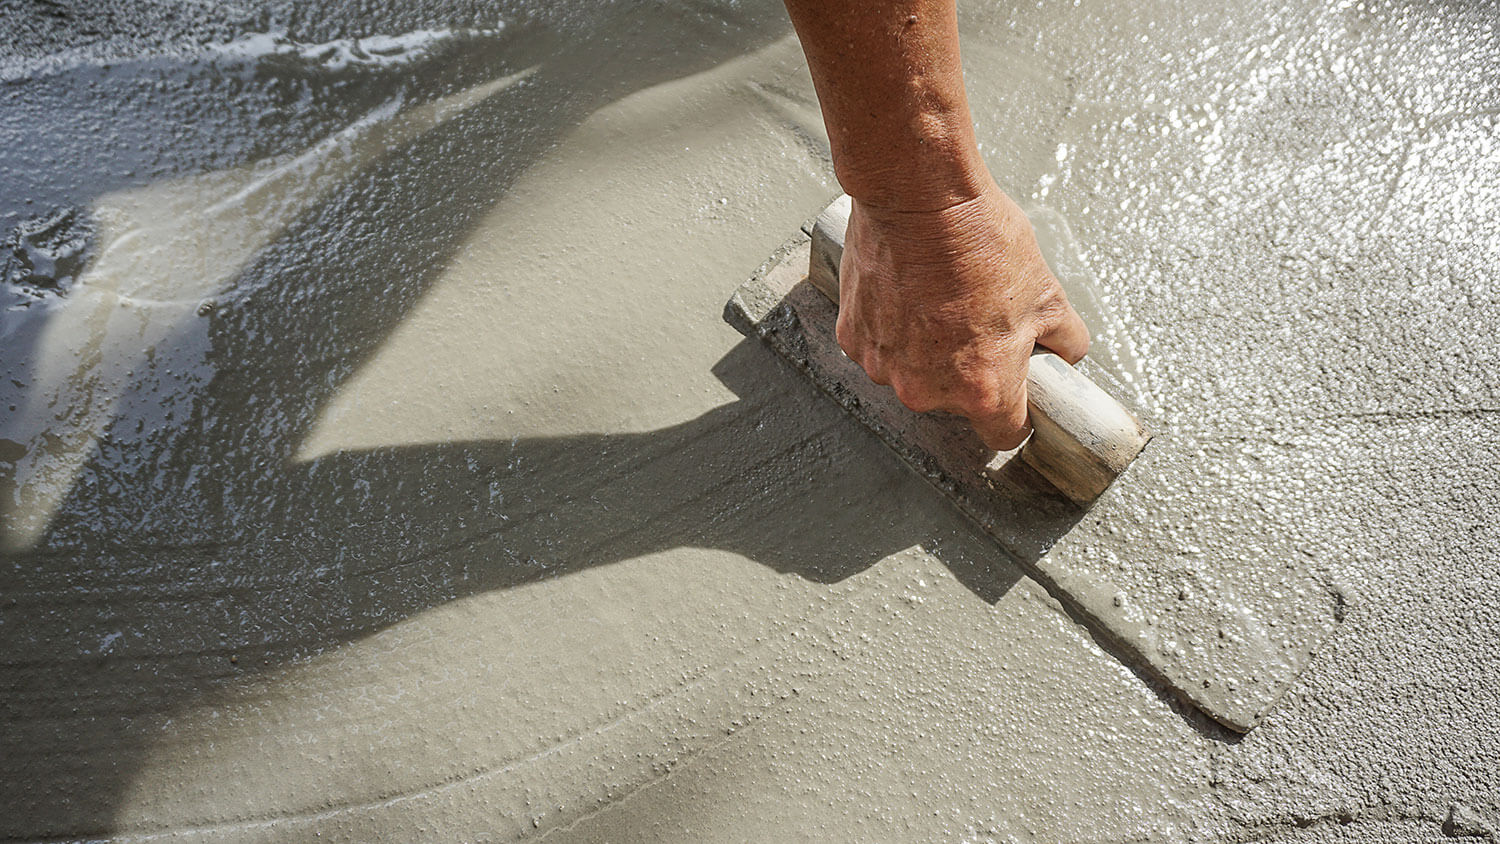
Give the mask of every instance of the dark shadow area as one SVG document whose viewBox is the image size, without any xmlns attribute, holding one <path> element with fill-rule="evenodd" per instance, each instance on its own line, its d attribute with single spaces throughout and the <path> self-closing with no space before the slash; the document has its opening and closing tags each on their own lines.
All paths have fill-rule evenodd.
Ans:
<svg viewBox="0 0 1500 844">
<path fill-rule="evenodd" d="M 572 10 L 576 29 L 508 27 L 502 42 L 464 42 L 409 81 L 412 68 L 354 73 L 347 96 L 328 93 L 319 70 L 272 60 L 220 88 L 224 68 L 147 63 L 133 69 L 87 68 L 9 90 L 47 108 L 83 108 L 118 115 L 94 146 L 35 127 L 34 156 L 7 170 L 6 190 L 34 193 L 38 205 L 82 207 L 103 192 L 300 149 L 403 88 L 406 106 L 529 66 L 537 71 L 356 175 L 285 229 L 221 295 L 135 372 L 103 433 L 34 549 L 0 554 L 0 709 L 4 840 L 106 835 L 154 734 L 171 717 L 246 674 L 339 645 L 453 599 L 682 546 L 725 549 L 817 582 L 835 582 L 919 541 L 939 550 L 974 592 L 997 601 L 1017 576 L 933 495 L 902 501 L 914 479 L 851 421 L 757 343 L 742 343 L 717 369 L 741 399 L 689 422 L 651 433 L 487 441 L 380 449 L 297 462 L 294 455 L 325 404 L 394 329 L 497 199 L 561 134 L 612 99 L 762 46 L 788 31 L 779 2 L 721 13 L 720 7 Z M 6 313 L 6 401 L 24 400 L 40 330 L 59 298 Z M 180 86 L 177 112 L 160 115 L 155 91 Z M 183 136 L 201 117 L 226 138 Z M 235 94 L 246 80 L 265 96 Z M 327 95 L 326 109 L 299 99 Z M 323 116 L 298 121 L 302 106 Z M 193 372 L 186 382 L 161 375 Z"/>
</svg>

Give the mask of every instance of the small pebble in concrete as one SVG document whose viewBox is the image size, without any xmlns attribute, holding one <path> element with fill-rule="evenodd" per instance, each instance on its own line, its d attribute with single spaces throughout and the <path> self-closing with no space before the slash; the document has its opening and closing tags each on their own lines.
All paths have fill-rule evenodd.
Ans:
<svg viewBox="0 0 1500 844">
<path fill-rule="evenodd" d="M 1442 826 L 1443 833 L 1451 837 L 1475 837 L 1494 838 L 1493 832 L 1475 810 L 1459 802 L 1455 802 L 1450 805 L 1445 821 Z"/>
</svg>

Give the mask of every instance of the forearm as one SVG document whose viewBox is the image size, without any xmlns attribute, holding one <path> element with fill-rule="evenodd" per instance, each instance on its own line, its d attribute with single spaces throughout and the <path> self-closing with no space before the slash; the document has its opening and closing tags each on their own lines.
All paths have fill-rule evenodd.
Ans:
<svg viewBox="0 0 1500 844">
<path fill-rule="evenodd" d="M 955 0 L 785 0 L 808 61 L 831 142 L 836 174 L 845 191 L 869 207 L 896 210 L 937 210 L 978 197 L 990 182 L 978 151 L 964 88 L 959 51 Z"/>
</svg>

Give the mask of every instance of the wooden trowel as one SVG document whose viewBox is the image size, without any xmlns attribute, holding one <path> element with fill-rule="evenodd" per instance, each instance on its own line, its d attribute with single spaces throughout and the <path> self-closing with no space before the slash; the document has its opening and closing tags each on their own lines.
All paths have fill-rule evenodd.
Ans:
<svg viewBox="0 0 1500 844">
<path fill-rule="evenodd" d="M 1083 372 L 1044 350 L 1032 355 L 1027 381 L 1030 422 L 1034 431 L 1019 451 L 1019 459 L 1044 482 L 1022 479 L 1014 466 L 1007 472 L 1001 468 L 1015 455 L 989 453 L 962 421 L 943 414 L 915 414 L 902 408 L 889 390 L 859 383 L 862 373 L 845 358 L 835 343 L 823 342 L 811 349 L 811 340 L 830 341 L 839 293 L 838 275 L 851 206 L 850 197 L 841 195 L 808 226 L 808 239 L 741 288 L 726 306 L 726 319 L 749 336 L 763 336 L 837 398 L 847 398 L 852 388 L 862 395 L 860 417 L 890 446 L 946 491 L 954 484 L 982 500 L 990 488 L 995 495 L 1011 497 L 1009 491 L 992 489 L 1005 478 L 1023 481 L 1029 495 L 1046 488 L 1078 507 L 1088 507 L 1130 465 L 1151 438 L 1140 419 Z M 932 473 L 933 463 L 952 463 L 932 454 L 933 445 L 951 453 L 955 447 L 971 465 L 954 464 L 952 476 Z M 808 285 L 826 297 L 832 307 L 807 308 Z M 777 329 L 792 315 L 805 333 L 796 339 Z"/>
</svg>

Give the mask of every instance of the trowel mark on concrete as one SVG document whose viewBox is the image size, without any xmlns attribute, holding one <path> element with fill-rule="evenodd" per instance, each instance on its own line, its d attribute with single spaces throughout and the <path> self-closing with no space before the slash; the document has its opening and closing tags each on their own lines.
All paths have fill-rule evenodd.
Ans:
<svg viewBox="0 0 1500 844">
<path fill-rule="evenodd" d="M 107 830 L 132 811 L 120 805 L 126 784 L 137 780 L 160 787 L 131 793 L 158 824 L 177 818 L 224 817 L 244 794 L 244 783 L 214 776 L 159 781 L 133 764 L 148 760 L 165 768 L 199 754 L 214 755 L 230 719 L 246 731 L 249 758 L 262 759 L 283 733 L 269 727 L 262 697 L 201 723 L 202 733 L 183 732 L 198 704 L 220 687 L 236 688 L 298 656 L 319 650 L 361 649 L 356 637 L 417 614 L 436 614 L 460 592 L 490 589 L 498 600 L 510 591 L 491 577 L 544 577 L 511 533 L 493 557 L 463 547 L 449 557 L 432 556 L 453 545 L 453 533 L 496 527 L 504 516 L 467 497 L 473 466 L 457 460 L 443 489 L 459 488 L 452 505 L 417 515 L 413 507 L 432 493 L 424 483 L 432 467 L 421 446 L 407 451 L 416 461 L 403 461 L 398 449 L 386 448 L 374 454 L 344 454 L 298 464 L 293 457 L 303 421 L 312 418 L 297 402 L 313 403 L 332 391 L 340 372 L 324 359 L 363 361 L 398 317 L 406 316 L 415 294 L 448 268 L 441 257 L 479 253 L 481 261 L 455 282 L 461 307 L 478 316 L 471 329 L 460 332 L 440 312 L 438 330 L 421 333 L 415 357 L 397 353 L 393 381 L 382 386 L 410 398 L 414 373 L 428 366 L 456 374 L 482 395 L 489 381 L 467 365 L 477 360 L 513 368 L 516 359 L 505 335 L 495 336 L 494 326 L 510 313 L 505 294 L 494 283 L 497 266 L 514 271 L 523 291 L 545 294 L 566 289 L 586 305 L 608 290 L 646 301 L 641 311 L 664 319 L 663 306 L 673 314 L 709 314 L 707 319 L 677 318 L 635 325 L 577 317 L 592 314 L 586 307 L 563 309 L 589 336 L 561 353 L 550 347 L 547 355 L 588 385 L 585 426 L 619 426 L 621 401 L 613 401 L 612 385 L 625 382 L 633 399 L 670 420 L 693 417 L 733 395 L 721 386 L 709 393 L 703 385 L 717 383 L 709 368 L 723 356 L 727 332 L 711 315 L 721 294 L 704 281 L 719 263 L 747 264 L 766 247 L 754 240 L 698 255 L 659 249 L 657 238 L 640 238 L 641 225 L 661 226 L 660 242 L 677 245 L 750 229 L 770 241 L 775 211 L 814 200 L 826 190 L 812 161 L 805 166 L 812 184 L 764 177 L 779 164 L 807 161 L 796 139 L 779 135 L 769 151 L 757 140 L 769 121 L 755 114 L 744 124 L 743 95 L 720 102 L 718 96 L 705 97 L 725 119 L 706 126 L 682 113 L 682 92 L 702 92 L 695 81 L 664 87 L 591 126 L 587 154 L 562 159 L 560 168 L 547 167 L 541 152 L 573 128 L 580 110 L 555 106 L 560 97 L 537 94 L 540 85 L 524 85 L 522 95 L 491 104 L 476 118 L 448 128 L 365 176 L 305 217 L 246 273 L 246 285 L 270 285 L 268 293 L 220 308 L 214 361 L 229 363 L 207 388 L 190 394 L 204 410 L 212 436 L 178 448 L 126 439 L 132 451 L 118 457 L 113 448 L 92 465 L 122 475 L 117 486 L 101 490 L 101 503 L 83 494 L 70 499 L 64 520 L 48 535 L 53 547 L 24 554 L 37 565 L 4 569 L 27 584 L 32 598 L 8 610 L 38 620 L 6 626 L 7 653 L 20 661 L 40 647 L 57 657 L 48 669 L 6 671 L 7 706 L 21 727 L 5 739 L 29 759 L 5 781 L 8 806 L 24 806 L 7 823 L 23 837 L 36 829 Z M 613 709 L 615 692 L 629 700 L 672 681 L 661 660 L 698 670 L 703 661 L 714 664 L 719 653 L 739 646 L 735 634 L 747 624 L 758 629 L 763 614 L 771 626 L 799 616 L 805 600 L 825 590 L 817 579 L 777 591 L 775 573 L 736 554 L 684 547 L 660 553 L 674 569 L 643 577 L 642 561 L 601 569 L 621 572 L 628 593 L 613 614 L 574 603 L 576 578 L 560 583 L 547 624 L 555 620 L 567 635 L 610 629 L 614 653 L 645 647 L 648 653 L 606 664 L 589 661 L 605 647 L 573 638 L 538 649 L 537 671 L 512 679 L 499 669 L 472 684 L 502 695 L 476 725 L 435 723 L 430 711 L 416 710 L 421 726 L 389 731 L 377 740 L 389 751 L 398 744 L 418 754 L 407 770 L 421 779 L 431 779 L 433 753 L 446 745 L 423 745 L 422 739 L 529 744 L 574 731 L 588 705 L 566 698 L 538 707 L 539 714 L 520 711 L 509 691 L 545 696 L 556 689 L 584 687 L 583 696 Z M 576 555 L 562 562 L 578 566 L 604 565 L 598 554 L 636 555 L 637 543 L 688 542 L 695 524 L 707 523 L 719 540 L 785 552 L 777 543 L 787 535 L 743 525 L 744 497 L 735 496 L 736 506 L 715 511 L 713 520 L 693 519 L 670 509 L 651 525 L 636 524 L 626 547 L 593 548 L 590 520 L 558 522 L 554 513 L 574 500 L 571 496 L 536 502 L 537 518 L 526 534 L 537 544 L 531 549 L 543 564 L 558 565 L 557 539 L 566 539 Z M 342 788 L 357 802 L 394 790 L 369 778 L 369 725 L 387 722 L 398 710 L 375 710 L 351 725 L 352 743 L 340 751 L 339 773 L 333 774 L 293 747 L 280 768 L 265 771 L 269 811 L 278 809 L 276 795 L 325 795 Z M 577 483 L 580 507 L 599 476 L 590 470 L 601 456 L 585 442 L 572 452 L 583 460 L 566 468 L 547 459 L 568 447 L 550 436 L 549 418 L 525 411 L 527 402 L 506 403 L 539 432 L 521 445 L 522 467 L 497 476 L 515 480 L 502 497 L 508 509 L 529 506 L 538 489 L 527 480 Z M 453 676 L 444 659 L 404 664 L 399 650 L 384 653 L 359 676 L 377 685 L 389 679 L 403 705 L 411 705 L 416 691 Z M 135 516 L 144 507 L 171 510 L 178 491 L 194 502 L 200 489 L 223 497 L 223 507 L 202 520 Z M 434 413 L 428 408 L 405 420 L 450 447 L 432 447 L 428 455 L 452 454 L 453 422 L 468 422 L 461 411 Z M 683 191 L 701 189 L 713 197 L 734 196 L 734 203 L 713 219 L 681 218 Z M 43 715 L 33 718 L 20 711 L 47 712 L 60 688 L 76 690 L 86 710 L 74 714 L 80 730 L 72 731 Z M 96 671 L 82 653 L 93 648 L 99 637 L 118 630 L 123 616 L 132 616 L 132 637 L 117 641 L 106 664 Z M 677 643 L 664 615 L 642 610 L 652 599 L 670 599 L 675 591 L 699 604 L 692 612 L 674 612 L 672 629 L 688 631 L 684 642 Z M 351 532 L 384 531 L 391 528 L 380 545 L 413 564 L 391 571 L 385 551 L 369 556 L 349 543 Z M 616 512 L 658 502 L 662 490 L 681 491 L 681 482 L 660 485 L 635 477 L 635 495 L 621 495 Z M 492 207 L 485 200 L 517 192 L 514 214 L 491 227 L 466 225 Z M 170 459 L 164 493 L 148 493 L 158 475 L 119 463 L 145 451 L 152 459 Z M 69 614 L 48 606 L 64 596 L 57 587 L 67 578 L 94 584 L 73 593 L 86 595 L 87 608 Z M 363 497 L 383 465 L 389 518 L 373 519 Z M 512 643 L 473 653 L 481 669 L 489 669 L 499 654 L 510 664 L 525 657 L 525 648 Z M 545 674 L 560 649 L 590 664 L 567 678 Z M 435 335 L 478 344 L 480 355 L 448 357 L 430 341 Z M 378 422 L 392 413 L 361 414 L 335 429 L 383 432 Z M 494 417 L 481 418 L 470 455 L 485 455 L 494 432 Z M 556 224 L 576 220 L 581 207 L 596 213 L 601 206 L 617 212 L 585 229 Z M 836 543 L 832 550 L 815 549 L 805 557 L 838 560 L 835 571 L 846 571 L 849 543 Z M 649 358 L 644 378 L 622 379 L 616 362 Z M 310 724 L 303 736 L 314 745 L 331 748 L 327 722 Z M 519 589 L 505 607 L 523 614 L 535 607 L 534 592 Z M 545 235 L 559 231 L 579 239 L 564 243 L 563 271 L 545 253 L 561 245 Z M 291 683 L 273 686 L 269 694 L 295 698 L 318 684 Z M 629 272 L 615 284 L 600 284 L 599 268 L 614 268 L 617 261 Z M 313 501 L 340 509 L 341 516 L 318 519 L 303 505 Z M 546 174 L 530 194 L 516 187 L 533 166 Z M 662 335 L 663 355 L 641 353 L 642 335 Z M 105 711 L 124 704 L 139 713 L 121 726 Z M 629 138 L 669 136 L 668 144 L 620 143 L 622 123 Z M 685 169 L 684 160 L 699 161 L 687 183 L 670 183 L 671 174 Z M 544 253 L 536 260 L 547 272 L 531 272 L 534 262 L 509 263 L 516 254 Z M 601 202 L 578 204 L 579 186 L 600 191 Z M 619 635 L 620 623 L 648 627 L 640 638 Z M 603 436 L 596 441 L 627 450 L 632 438 Z M 694 583 L 701 581 L 726 597 L 704 600 Z M 544 125 L 517 140 L 510 118 L 529 126 Z M 177 542 L 175 530 L 200 532 L 199 542 Z M 725 453 L 746 457 L 744 438 L 736 438 Z M 574 268 L 588 284 L 537 284 L 538 280 L 572 281 Z M 473 637 L 453 634 L 439 641 L 466 647 Z M 516 234 L 540 216 L 535 240 Z M 498 250 L 493 263 L 483 249 L 462 244 L 471 233 L 477 245 Z M 750 598 L 770 608 L 746 620 Z M 766 468 L 762 481 L 789 477 L 788 471 Z M 769 503 L 780 485 L 752 490 Z M 740 166 L 725 166 L 725 148 L 745 150 L 744 156 L 727 156 Z M 614 180 L 600 179 L 584 165 L 595 162 Z M 480 480 L 475 487 L 493 501 L 495 486 Z M 555 307 L 534 323 L 557 326 Z M 516 439 L 509 430 L 495 445 L 501 452 Z M 656 186 L 645 201 L 652 213 L 642 210 L 644 181 Z M 286 527 L 306 540 L 277 541 Z M 354 702 L 343 698 L 327 701 L 339 712 Z M 797 470 L 809 473 L 822 463 L 798 461 Z M 374 218 L 377 237 L 367 237 L 363 222 Z M 71 753 L 77 753 L 77 764 L 53 764 Z M 812 443 L 826 459 L 826 437 Z M 541 625 L 531 622 L 518 634 L 524 638 Z M 347 653 L 333 661 L 335 669 L 348 666 Z M 696 159 L 679 152 L 688 146 L 701 151 Z M 67 731 L 61 745 L 45 736 Z M 664 539 L 659 532 L 663 522 L 675 529 Z M 515 344 L 524 351 L 530 335 L 522 335 Z M 485 629 L 495 630 L 497 619 L 490 615 Z M 870 531 L 864 526 L 857 544 L 863 544 Z M 176 808 L 176 815 L 145 806 Z M 835 479 L 845 474 L 823 471 L 818 474 Z M 674 116 L 665 131 L 661 114 Z M 761 586 L 746 585 L 744 571 Z M 798 610 L 785 610 L 788 594 Z M 662 638 L 672 643 L 666 648 L 653 645 Z M 130 671 L 136 665 L 150 665 L 152 670 Z M 488 294 L 474 297 L 470 284 Z M 498 148 L 502 165 L 491 166 Z M 386 191 L 387 182 L 406 187 Z M 724 480 L 707 471 L 705 480 Z M 191 794 L 179 785 L 192 781 Z M 425 220 L 408 224 L 407 215 Z M 560 724 L 555 731 L 539 722 Z M 363 235 L 351 244 L 347 234 Z M 708 445 L 723 444 L 710 435 Z"/>
</svg>

